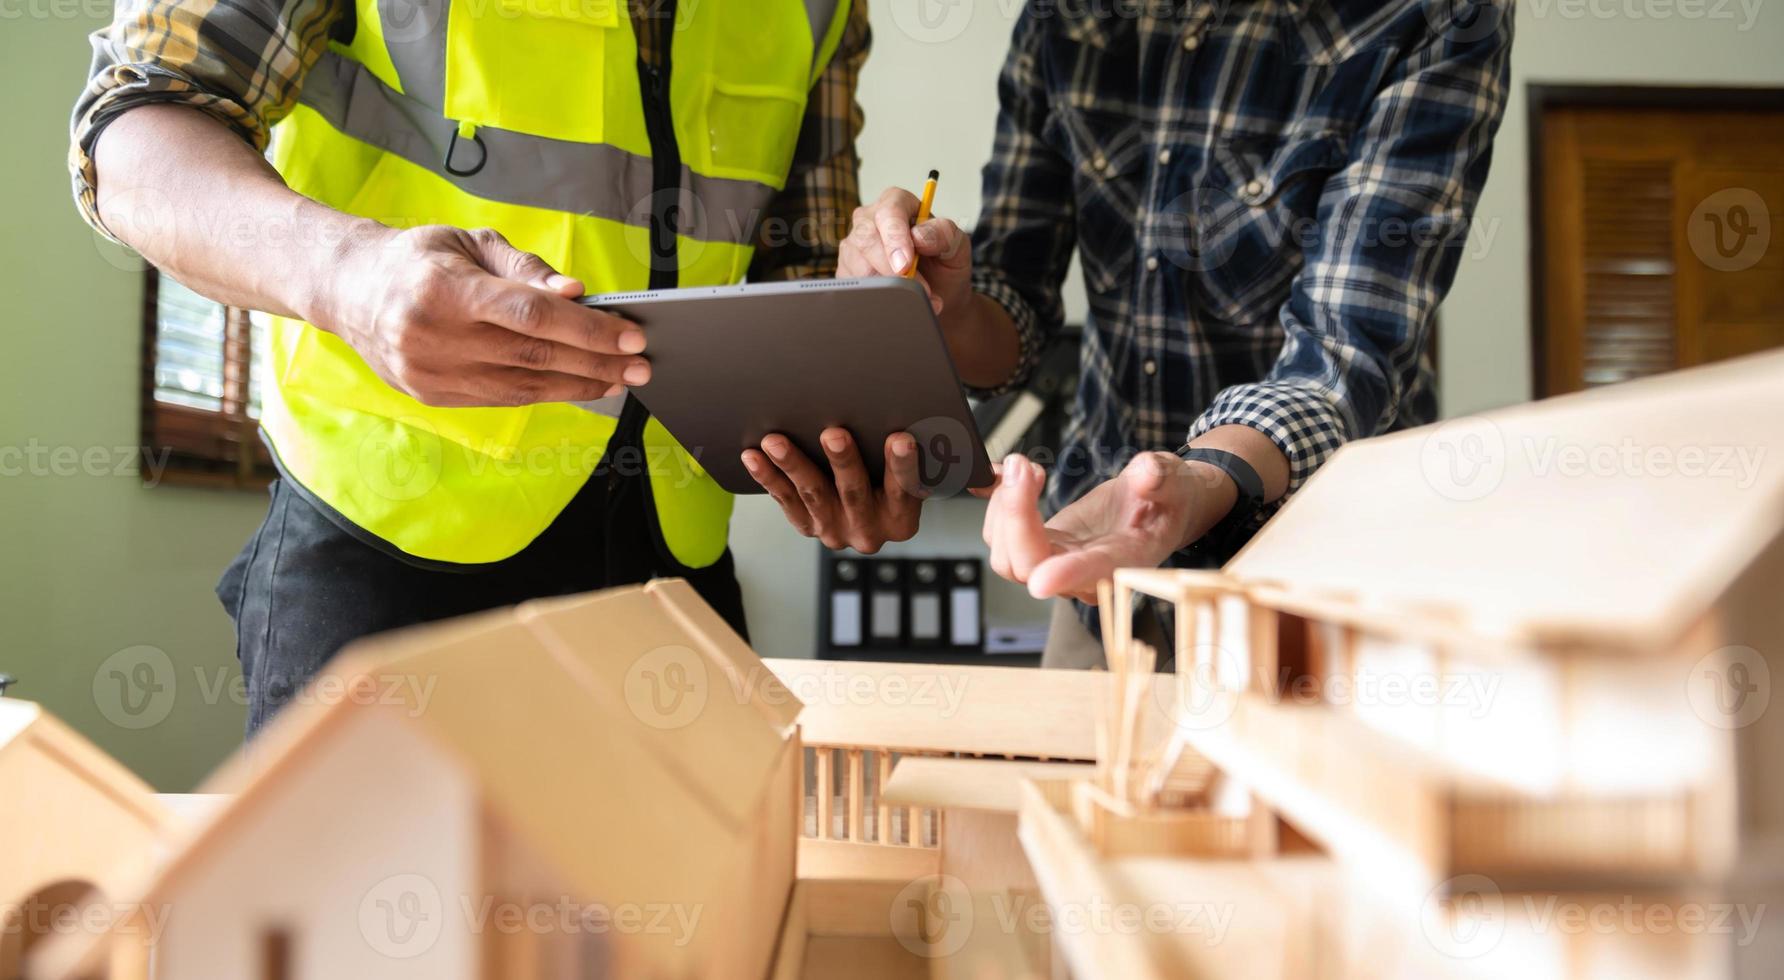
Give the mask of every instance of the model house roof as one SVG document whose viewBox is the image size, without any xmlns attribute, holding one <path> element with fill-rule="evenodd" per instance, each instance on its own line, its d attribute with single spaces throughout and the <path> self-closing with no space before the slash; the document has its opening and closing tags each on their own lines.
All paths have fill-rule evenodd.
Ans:
<svg viewBox="0 0 1784 980">
<path fill-rule="evenodd" d="M 334 697 L 298 697 L 259 738 L 209 780 L 204 791 L 233 794 L 131 898 L 143 904 L 171 899 L 184 872 L 204 859 L 205 844 L 253 809 L 265 789 L 305 763 L 311 749 L 354 712 L 377 711 L 407 723 L 465 768 L 485 804 L 555 869 L 565 886 L 597 895 L 705 895 L 738 851 L 736 844 L 793 735 L 799 703 L 683 581 L 671 580 L 580 596 L 542 601 L 380 636 L 356 645 L 327 672 L 339 681 Z M 48 975 L 62 976 L 95 962 L 96 947 L 77 952 L 58 950 Z"/>
<path fill-rule="evenodd" d="M 9 793 L 33 801 L 30 807 L 0 808 L 0 841 L 43 840 L 42 835 L 64 826 L 72 830 L 90 825 L 74 818 L 82 814 L 61 811 L 62 806 L 78 806 L 89 811 L 95 802 L 103 801 L 126 819 L 157 832 L 169 825 L 171 817 L 146 783 L 34 702 L 0 697 L 0 783 Z M 53 848 L 47 840 L 41 848 L 7 849 L 8 872 L 19 869 L 21 862 L 44 860 Z M 68 792 L 52 792 L 46 781 L 52 777 L 68 786 Z M 26 821 L 33 832 L 29 837 L 13 821 Z"/>
<path fill-rule="evenodd" d="M 1669 646 L 1706 614 L 1760 556 L 1784 539 L 1784 353 L 1769 353 L 1533 403 L 1349 444 L 1338 452 L 1226 568 L 1248 586 L 1275 584 L 1303 598 L 1325 595 L 1387 617 L 1414 615 L 1447 621 L 1473 633 L 1545 647 L 1610 646 L 1630 650 Z"/>
<path fill-rule="evenodd" d="M 0 789 L 20 805 L 0 808 L 0 911 L 9 920 L 11 911 L 47 893 L 68 902 L 87 888 L 97 889 L 88 896 L 96 902 L 113 901 L 143 866 L 156 858 L 156 845 L 173 827 L 173 818 L 140 779 L 33 702 L 0 697 Z M 11 961 L 22 946 L 16 934 L 0 936 L 0 974 L 10 975 L 19 965 Z"/>
</svg>

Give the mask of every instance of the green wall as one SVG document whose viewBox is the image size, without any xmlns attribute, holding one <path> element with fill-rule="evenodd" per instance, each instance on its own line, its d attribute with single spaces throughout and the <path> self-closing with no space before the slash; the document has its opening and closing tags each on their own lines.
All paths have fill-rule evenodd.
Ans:
<svg viewBox="0 0 1784 980">
<path fill-rule="evenodd" d="M 216 577 L 260 520 L 264 494 L 144 486 L 135 474 L 111 474 L 137 440 L 141 262 L 89 232 L 72 204 L 65 164 L 69 112 L 90 60 L 86 35 L 103 21 L 74 4 L 0 4 L 0 91 L 6 92 L 0 149 L 0 315 L 5 317 L 0 365 L 0 671 L 19 677 L 13 696 L 38 700 L 164 791 L 188 790 L 239 742 L 244 711 L 231 687 L 215 683 L 235 674 L 233 632 L 212 590 Z"/>
</svg>

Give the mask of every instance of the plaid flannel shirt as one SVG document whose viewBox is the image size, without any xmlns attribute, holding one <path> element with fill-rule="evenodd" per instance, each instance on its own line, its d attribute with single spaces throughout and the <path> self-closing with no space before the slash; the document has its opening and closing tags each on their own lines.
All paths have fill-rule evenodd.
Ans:
<svg viewBox="0 0 1784 980">
<path fill-rule="evenodd" d="M 1053 470 L 1047 505 L 1055 511 L 1113 475 L 1138 451 L 1174 450 L 1216 425 L 1243 424 L 1265 433 L 1289 459 L 1291 494 L 1345 441 L 1431 421 L 1437 411 L 1428 349 L 1435 310 L 1454 278 L 1508 93 L 1511 0 L 1225 0 L 1032 3 L 1020 16 L 999 85 L 1001 108 L 992 160 L 983 173 L 983 210 L 974 231 L 975 288 L 1006 308 L 1020 331 L 1020 367 L 1005 387 L 1020 384 L 1064 319 L 1060 289 L 1075 247 L 1089 298 L 1076 403 Z"/>
<path fill-rule="evenodd" d="M 215 4 L 192 0 L 119 0 L 112 24 L 91 36 L 95 55 L 87 83 L 74 108 L 69 162 L 77 202 L 85 221 L 103 233 L 95 202 L 96 177 L 91 151 L 107 124 L 138 105 L 163 102 L 192 106 L 219 119 L 258 150 L 266 149 L 271 127 L 294 107 L 305 75 L 333 35 L 352 23 L 352 0 L 247 0 Z M 859 202 L 857 139 L 864 117 L 855 97 L 858 78 L 871 44 L 865 0 L 853 0 L 837 51 L 811 91 L 787 184 L 760 216 L 757 248 L 747 278 L 758 281 L 834 275 L 838 248 Z M 641 59 L 661 65 L 671 6 L 656 0 L 628 0 Z"/>
</svg>

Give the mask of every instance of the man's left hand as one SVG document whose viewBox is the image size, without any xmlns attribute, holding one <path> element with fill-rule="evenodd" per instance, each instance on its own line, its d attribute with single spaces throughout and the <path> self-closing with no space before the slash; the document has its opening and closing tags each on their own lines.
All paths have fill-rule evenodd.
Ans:
<svg viewBox="0 0 1784 980">
<path fill-rule="evenodd" d="M 1117 477 L 1102 483 L 1043 524 L 1038 506 L 1046 475 L 1040 465 L 1014 454 L 1000 468 L 1000 482 L 991 494 L 984 526 L 984 539 L 990 547 L 992 570 L 1006 579 L 1025 584 L 1037 599 L 1062 595 L 1095 604 L 1097 583 L 1122 567 L 1153 567 L 1207 532 L 1233 505 L 1237 489 L 1220 470 L 1161 451 L 1139 454 Z"/>
<path fill-rule="evenodd" d="M 845 429 L 834 427 L 824 430 L 819 437 L 835 480 L 778 432 L 764 438 L 759 449 L 744 450 L 742 460 L 754 479 L 777 501 L 790 524 L 803 535 L 817 538 L 829 549 L 851 548 L 863 554 L 875 554 L 885 542 L 908 540 L 918 529 L 922 500 L 927 496 L 919 477 L 916 439 L 907 433 L 894 433 L 885 444 L 885 479 L 880 487 L 874 487 L 852 437 Z"/>
</svg>

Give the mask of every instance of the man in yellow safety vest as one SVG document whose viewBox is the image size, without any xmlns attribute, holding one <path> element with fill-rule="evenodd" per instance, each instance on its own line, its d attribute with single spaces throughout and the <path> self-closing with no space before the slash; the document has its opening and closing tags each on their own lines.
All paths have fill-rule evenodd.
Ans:
<svg viewBox="0 0 1784 980">
<path fill-rule="evenodd" d="M 271 314 L 261 424 L 280 471 L 267 518 L 217 588 L 235 621 L 253 731 L 345 643 L 364 634 L 526 599 L 683 574 L 741 631 L 742 605 L 725 540 L 732 500 L 625 389 L 649 379 L 645 334 L 633 324 L 573 303 L 579 294 L 830 274 L 857 200 L 855 82 L 869 45 L 863 0 L 515 0 L 293 0 L 230 4 L 161 0 L 120 3 L 113 25 L 95 35 L 96 63 L 75 112 L 71 166 L 87 219 L 207 297 Z M 872 519 L 831 536 L 864 547 L 914 532 L 918 499 L 893 487 Z M 851 444 L 836 456 L 839 476 L 862 468 Z M 913 454 L 906 435 L 885 447 L 889 459 Z"/>
</svg>

